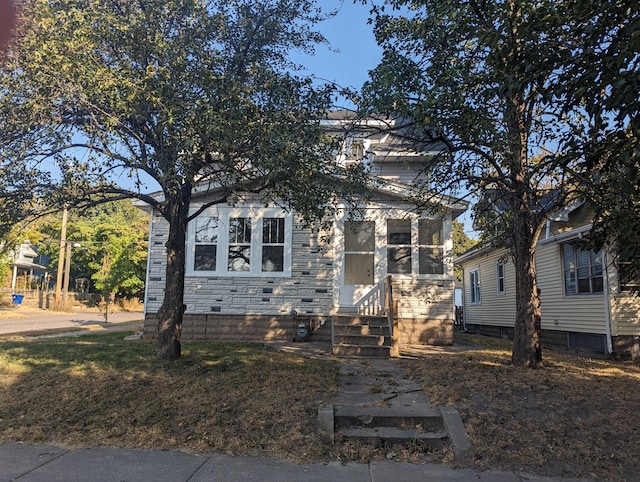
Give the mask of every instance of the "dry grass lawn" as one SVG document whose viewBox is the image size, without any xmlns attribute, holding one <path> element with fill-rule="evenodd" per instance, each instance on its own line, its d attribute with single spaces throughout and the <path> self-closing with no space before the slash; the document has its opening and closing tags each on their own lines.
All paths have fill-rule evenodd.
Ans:
<svg viewBox="0 0 640 482">
<path fill-rule="evenodd" d="M 258 344 L 184 342 L 182 359 L 172 363 L 156 361 L 154 341 L 123 342 L 123 332 L 67 338 L 39 340 L 12 339 L 0 341 L 0 440 L 80 446 L 107 446 L 269 456 L 303 462 L 333 459 L 362 461 L 384 458 L 417 462 L 435 459 L 450 461 L 450 452 L 424 454 L 419 447 L 389 450 L 346 445 L 328 446 L 321 441 L 316 424 L 318 406 L 332 401 L 338 388 L 336 361 L 311 359 L 275 351 Z M 598 480 L 640 480 L 640 365 L 544 351 L 545 368 L 533 371 L 510 366 L 510 342 L 465 334 L 458 340 L 470 350 L 402 361 L 409 375 L 419 379 L 434 405 L 449 405 L 458 409 L 476 449 L 476 466 L 558 476 L 583 477 Z"/>
<path fill-rule="evenodd" d="M 544 475 L 591 478 L 597 480 L 640 480 L 640 366 L 636 363 L 582 357 L 547 350 L 543 352 L 544 368 L 539 370 L 520 369 L 510 365 L 511 342 L 472 335 L 460 335 L 459 342 L 474 344 L 471 350 L 453 354 L 434 355 L 422 361 L 407 361 L 407 368 L 413 376 L 418 377 L 434 405 L 449 405 L 458 409 L 476 449 L 478 466 L 529 472 Z"/>
<path fill-rule="evenodd" d="M 22 441 L 28 443 L 50 443 L 71 446 L 105 446 L 156 449 L 175 449 L 198 453 L 219 452 L 240 455 L 268 455 L 302 461 L 324 459 L 330 449 L 318 438 L 316 424 L 318 406 L 333 397 L 337 386 L 335 362 L 308 359 L 267 349 L 259 345 L 202 342 L 183 344 L 183 358 L 171 364 L 155 360 L 155 344 L 150 341 L 123 342 L 123 332 L 70 338 L 0 341 L 0 441 Z"/>
</svg>

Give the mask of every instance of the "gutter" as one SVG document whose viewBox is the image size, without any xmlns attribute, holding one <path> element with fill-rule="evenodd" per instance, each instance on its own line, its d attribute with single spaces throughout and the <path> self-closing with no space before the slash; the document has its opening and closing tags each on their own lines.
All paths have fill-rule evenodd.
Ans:
<svg viewBox="0 0 640 482">
<path fill-rule="evenodd" d="M 609 295 L 609 278 L 607 266 L 605 249 L 602 250 L 603 263 L 603 293 L 605 326 L 606 338 L 606 344 L 607 356 L 613 353 L 611 325 L 611 311 Z"/>
</svg>

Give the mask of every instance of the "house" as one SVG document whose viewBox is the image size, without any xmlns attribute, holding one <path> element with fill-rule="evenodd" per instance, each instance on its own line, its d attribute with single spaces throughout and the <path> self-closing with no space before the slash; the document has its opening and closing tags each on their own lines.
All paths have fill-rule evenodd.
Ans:
<svg viewBox="0 0 640 482">
<path fill-rule="evenodd" d="M 29 243 L 22 243 L 16 247 L 13 253 L 11 291 L 17 290 L 46 289 L 47 275 L 47 267 L 37 263 L 36 261 L 40 261 L 41 256 L 37 253 L 33 245 Z"/>
<path fill-rule="evenodd" d="M 437 154 L 433 149 L 417 153 L 403 147 L 398 137 L 385 132 L 382 121 L 369 120 L 356 122 L 343 112 L 333 112 L 321 125 L 337 135 L 347 129 L 350 133 L 335 161 L 342 164 L 365 163 L 372 173 L 371 196 L 356 217 L 351 216 L 345 204 L 336 212 L 331 227 L 323 231 L 306 228 L 299 215 L 278 208 L 265 206 L 253 195 L 240 196 L 233 205 L 222 204 L 209 207 L 188 225 L 187 256 L 182 334 L 183 339 L 247 340 L 290 340 L 299 326 L 303 338 L 330 340 L 337 316 L 390 315 L 384 301 L 393 293 L 394 317 L 398 327 L 395 336 L 400 343 L 413 344 L 420 343 L 447 344 L 452 342 L 454 313 L 454 283 L 451 234 L 452 220 L 466 209 L 467 204 L 443 197 L 439 200 L 441 208 L 437 214 L 417 213 L 415 208 L 404 201 L 425 157 Z M 162 303 L 165 277 L 167 222 L 153 210 L 150 214 L 149 258 L 145 297 L 145 336 L 157 334 L 156 315 Z M 192 213 L 201 208 L 209 199 L 207 194 L 195 192 L 192 202 Z M 384 287 L 390 278 L 392 290 Z"/>
<path fill-rule="evenodd" d="M 584 202 L 575 202 L 549 218 L 536 248 L 536 270 L 541 303 L 541 336 L 543 344 L 573 349 L 640 358 L 640 299 L 630 291 L 635 282 L 625 274 L 624 264 L 617 261 L 612 254 L 605 251 L 596 252 L 585 249 L 577 242 L 590 231 L 593 211 Z M 514 266 L 506 249 L 484 245 L 473 248 L 456 259 L 455 263 L 461 266 L 464 272 L 463 300 L 465 329 L 472 333 L 512 338 L 516 312 Z"/>
</svg>

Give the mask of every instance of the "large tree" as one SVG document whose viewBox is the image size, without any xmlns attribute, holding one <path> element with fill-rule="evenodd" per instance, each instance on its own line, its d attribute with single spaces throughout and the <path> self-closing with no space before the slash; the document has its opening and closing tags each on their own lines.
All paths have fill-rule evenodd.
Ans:
<svg viewBox="0 0 640 482">
<path fill-rule="evenodd" d="M 186 224 L 199 213 L 191 210 L 192 193 L 209 194 L 212 203 L 231 202 L 237 193 L 249 192 L 297 210 L 309 218 L 320 217 L 331 202 L 335 186 L 335 165 L 326 161 L 335 144 L 318 125 L 331 103 L 333 89 L 296 74 L 296 67 L 287 57 L 292 48 L 309 52 L 324 39 L 313 27 L 324 15 L 309 0 L 25 0 L 19 36 L 3 66 L 1 109 L 13 111 L 15 122 L 7 129 L 17 135 L 9 151 L 15 159 L 52 162 L 64 191 L 63 200 L 81 204 L 86 199 L 134 197 L 149 204 L 167 220 L 168 230 L 165 298 L 158 314 L 158 356 L 163 359 L 179 358 L 185 269 Z M 141 187 L 150 179 L 160 195 L 146 195 Z M 20 120 L 29 119 L 30 127 Z"/>
<path fill-rule="evenodd" d="M 425 193 L 466 188 L 480 198 L 487 209 L 476 210 L 478 224 L 485 227 L 493 243 L 509 248 L 516 270 L 516 313 L 512 359 L 515 365 L 535 368 L 542 364 L 540 333 L 541 314 L 534 259 L 535 247 L 549 212 L 563 204 L 574 188 L 564 180 L 562 160 L 556 153 L 561 120 L 553 114 L 554 108 L 545 92 L 571 28 L 559 12 L 555 1 L 501 0 L 496 1 L 472 0 L 461 2 L 450 0 L 392 0 L 373 8 L 376 39 L 384 50 L 382 64 L 371 72 L 371 79 L 363 89 L 363 104 L 366 109 L 385 112 L 412 120 L 411 134 L 418 147 L 426 142 L 441 142 L 447 153 L 425 166 Z"/>
<path fill-rule="evenodd" d="M 566 17 L 572 19 L 572 34 L 557 60 L 556 73 L 547 90 L 563 113 L 572 134 L 566 150 L 567 158 L 583 160 L 577 169 L 569 173 L 579 179 L 579 191 L 594 209 L 594 221 L 589 240 L 594 249 L 608 248 L 625 277 L 640 281 L 640 8 L 637 2 L 630 0 L 609 0 L 595 3 L 587 0 L 567 0 L 564 5 Z"/>
</svg>

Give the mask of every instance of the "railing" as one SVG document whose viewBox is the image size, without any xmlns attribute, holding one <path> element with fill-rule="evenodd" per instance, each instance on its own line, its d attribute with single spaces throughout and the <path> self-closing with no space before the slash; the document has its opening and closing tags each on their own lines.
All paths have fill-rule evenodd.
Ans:
<svg viewBox="0 0 640 482">
<path fill-rule="evenodd" d="M 392 276 L 388 275 L 383 279 L 365 296 L 355 305 L 360 315 L 377 315 L 384 313 L 387 319 L 389 331 L 391 338 L 391 356 L 399 356 L 399 348 L 398 337 L 399 333 L 397 325 L 397 320 L 395 316 L 395 304 L 393 296 L 392 281 Z"/>
<path fill-rule="evenodd" d="M 355 306 L 359 315 L 372 315 L 376 316 L 383 312 L 385 308 L 384 302 L 385 292 L 385 279 L 384 279 L 376 285 L 373 289 L 357 302 Z"/>
</svg>

